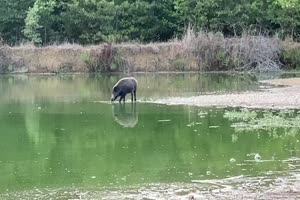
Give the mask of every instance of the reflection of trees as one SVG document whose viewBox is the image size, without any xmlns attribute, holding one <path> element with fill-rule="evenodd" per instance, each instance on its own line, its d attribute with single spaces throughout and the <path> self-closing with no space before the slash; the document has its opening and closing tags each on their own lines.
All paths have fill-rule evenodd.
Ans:
<svg viewBox="0 0 300 200">
<path fill-rule="evenodd" d="M 118 103 L 116 104 L 112 104 L 112 114 L 114 118 L 115 121 L 123 127 L 130 128 L 131 128 L 135 127 L 138 122 L 138 114 L 136 110 L 136 103 L 132 103 L 129 105 L 127 105 L 123 103 Z"/>
<path fill-rule="evenodd" d="M 14 104 L 14 109 L 20 114 L 15 114 L 14 110 L 7 106 L 0 105 L 0 113 L 7 113 L 12 110 L 12 115 L 0 115 L 0 148 L 5 151 L 0 152 L 1 167 L 0 174 L 0 190 L 4 190 L 9 179 L 16 188 L 24 181 L 28 184 L 22 188 L 29 188 L 34 186 L 67 187 L 74 183 L 80 186 L 109 185 L 111 183 L 127 184 L 152 183 L 168 181 L 188 181 L 202 177 L 208 169 L 221 178 L 230 175 L 241 175 L 241 166 L 232 165 L 229 160 L 233 158 L 239 162 L 245 159 L 247 153 L 258 152 L 265 158 L 271 158 L 275 153 L 278 158 L 287 158 L 290 154 L 281 147 L 285 146 L 288 149 L 298 149 L 295 137 L 299 139 L 298 135 L 271 141 L 265 134 L 258 138 L 256 134 L 250 133 L 241 134 L 235 143 L 231 143 L 231 135 L 234 130 L 230 127 L 231 123 L 223 117 L 225 111 L 182 106 L 167 106 L 147 104 L 138 104 L 138 111 L 139 125 L 132 128 L 123 128 L 113 120 L 114 113 L 124 113 L 122 105 L 117 103 L 113 109 L 106 104 L 92 103 L 44 103 L 45 109 L 33 111 L 32 105 Z M 257 170 L 281 170 L 284 165 L 278 167 L 277 163 L 269 162 L 255 166 Z M 24 128 L 34 133 L 39 130 L 38 142 L 33 145 L 32 138 L 37 136 L 31 133 L 25 134 Z M 125 104 L 125 113 L 131 113 L 133 105 Z M 171 119 L 167 122 L 158 122 L 162 119 Z M 219 126 L 219 128 L 208 128 L 211 126 Z M 191 171 L 193 177 L 188 176 Z M 186 126 L 191 123 L 194 126 Z M 22 113 L 24 109 L 27 113 Z M 12 117 L 17 117 L 14 121 Z"/>
<path fill-rule="evenodd" d="M 38 110 L 37 112 L 37 107 L 33 104 L 27 104 L 25 108 L 25 112 L 24 114 L 26 131 L 29 137 L 33 143 L 37 144 L 39 142 L 40 124 L 40 114 Z"/>
<path fill-rule="evenodd" d="M 114 85 L 122 75 L 115 76 L 91 75 L 61 75 L 59 76 L 22 76 L 4 77 L 0 79 L 0 87 L 2 94 L 0 97 L 0 101 L 27 101 L 43 99 L 54 102 L 94 100 L 108 100 L 111 95 L 111 90 Z M 138 80 L 138 97 L 164 97 L 171 96 L 194 95 L 198 93 L 205 92 L 245 91 L 257 88 L 256 79 L 255 77 L 248 75 L 212 74 L 194 74 L 163 74 L 135 75 Z"/>
<path fill-rule="evenodd" d="M 242 75 L 233 74 L 235 75 L 225 74 L 161 74 L 159 75 L 150 75 L 139 77 L 137 77 L 139 85 L 138 90 L 138 94 L 140 94 L 144 97 L 160 97 L 173 96 L 194 95 L 198 93 L 223 92 L 227 92 L 244 91 L 255 89 L 257 88 L 257 80 L 255 76 L 251 75 Z M 143 92 L 147 90 L 147 93 Z"/>
</svg>

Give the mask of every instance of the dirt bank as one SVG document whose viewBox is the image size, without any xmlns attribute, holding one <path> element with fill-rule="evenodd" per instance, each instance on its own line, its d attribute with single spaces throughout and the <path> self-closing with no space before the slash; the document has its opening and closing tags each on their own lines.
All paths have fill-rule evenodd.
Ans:
<svg viewBox="0 0 300 200">
<path fill-rule="evenodd" d="M 278 109 L 289 108 L 300 108 L 300 78 L 292 78 L 288 79 L 278 79 L 265 81 L 261 81 L 261 85 L 272 85 L 276 87 L 266 89 L 262 89 L 256 92 L 249 92 L 234 94 L 210 95 L 205 95 L 190 97 L 178 97 L 155 100 L 155 103 L 167 104 L 172 105 L 185 105 L 206 106 L 228 107 L 226 106 L 235 107 L 240 107 L 263 108 L 274 108 Z"/>
</svg>

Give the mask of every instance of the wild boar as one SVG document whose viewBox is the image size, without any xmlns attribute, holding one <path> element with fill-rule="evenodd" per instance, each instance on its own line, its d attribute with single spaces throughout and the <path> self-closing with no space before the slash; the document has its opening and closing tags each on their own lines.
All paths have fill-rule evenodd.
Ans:
<svg viewBox="0 0 300 200">
<path fill-rule="evenodd" d="M 131 93 L 131 101 L 133 101 L 133 95 L 134 97 L 135 102 L 136 100 L 137 80 L 135 78 L 131 77 L 125 77 L 127 78 L 123 78 L 118 81 L 113 88 L 111 100 L 112 101 L 116 100 L 119 96 L 120 97 L 119 102 L 120 102 L 123 100 L 125 103 L 125 95 L 126 97 L 127 93 Z"/>
</svg>

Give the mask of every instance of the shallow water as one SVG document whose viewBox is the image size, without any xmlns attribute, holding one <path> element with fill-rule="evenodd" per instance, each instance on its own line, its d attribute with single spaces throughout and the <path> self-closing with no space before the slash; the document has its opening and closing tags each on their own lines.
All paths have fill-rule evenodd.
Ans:
<svg viewBox="0 0 300 200">
<path fill-rule="evenodd" d="M 47 75 L 33 76 L 19 75 L 17 76 L 2 76 L 0 79 L 0 87 L 2 95 L 0 97 L 0 102 L 11 101 L 53 101 L 57 102 L 66 101 L 106 101 L 110 100 L 111 94 L 111 89 L 122 75 L 117 75 L 113 76 L 109 75 L 59 75 L 55 76 Z M 202 94 L 213 93 L 241 92 L 251 90 L 256 90 L 259 88 L 257 82 L 257 77 L 253 75 L 233 74 L 221 74 L 214 73 L 210 74 L 136 74 L 134 75 L 138 81 L 138 100 L 148 100 L 152 98 L 158 98 L 174 96 L 190 96 Z M 131 98 L 127 96 L 128 100 Z"/>
<path fill-rule="evenodd" d="M 252 193 L 277 190 L 283 188 L 281 192 L 297 190 L 300 177 L 300 128 L 296 122 L 299 114 L 297 110 L 283 112 L 263 110 L 245 110 L 226 108 L 199 108 L 191 106 L 170 106 L 148 103 L 151 99 L 169 96 L 186 96 L 205 93 L 222 93 L 255 90 L 259 88 L 255 77 L 212 74 L 171 74 L 161 75 L 138 75 L 139 86 L 138 95 L 139 102 L 122 104 L 108 102 L 110 95 L 110 89 L 119 77 L 113 76 L 99 76 L 93 77 L 82 75 L 52 76 L 5 76 L 0 78 L 2 94 L 0 100 L 0 199 L 22 199 L 47 199 L 51 198 L 62 199 L 77 198 L 100 199 L 132 198 L 167 199 L 193 196 L 203 198 L 209 195 L 229 196 L 239 189 L 251 198 L 258 197 Z M 274 126 L 283 119 L 288 120 L 280 126 Z M 257 119 L 265 123 L 257 127 Z M 258 113 L 255 119 L 249 112 Z M 269 113 L 265 120 L 264 113 Z"/>
</svg>

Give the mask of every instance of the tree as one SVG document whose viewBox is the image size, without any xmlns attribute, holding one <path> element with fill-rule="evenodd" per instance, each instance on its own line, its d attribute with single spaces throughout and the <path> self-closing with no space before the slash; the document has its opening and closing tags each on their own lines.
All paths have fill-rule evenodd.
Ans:
<svg viewBox="0 0 300 200">
<path fill-rule="evenodd" d="M 114 18 L 116 15 L 116 7 L 114 2 L 109 2 L 105 0 L 101 0 L 97 1 L 93 0 L 74 0 L 66 4 L 66 11 L 62 15 L 62 19 L 65 29 L 65 33 L 73 42 L 77 42 L 85 44 L 91 44 L 109 40 L 109 39 L 114 33 L 113 25 L 114 23 Z"/>
<path fill-rule="evenodd" d="M 54 19 L 52 14 L 54 10 L 55 6 L 57 6 L 57 4 L 55 0 L 36 0 L 33 6 L 29 8 L 27 16 L 25 20 L 25 24 L 24 35 L 31 41 L 38 44 L 45 43 L 47 43 L 47 32 L 49 32 L 50 28 L 53 23 Z"/>
<path fill-rule="evenodd" d="M 196 31 L 201 30 L 211 31 L 215 32 L 219 31 L 223 33 L 227 36 L 240 35 L 246 30 L 256 34 L 265 33 L 272 35 L 279 33 L 282 38 L 289 36 L 295 39 L 300 38 L 300 6 L 299 0 L 203 0 L 82 0 L 0 0 L 0 38 L 3 38 L 6 43 L 13 44 L 19 43 L 25 38 L 38 44 L 46 44 L 66 41 L 84 44 L 93 44 L 101 42 L 111 42 L 134 41 L 148 42 L 153 41 L 166 41 L 174 37 L 182 34 L 190 24 Z"/>
<path fill-rule="evenodd" d="M 273 2 L 274 8 L 273 7 L 274 12 L 274 16 L 273 20 L 280 24 L 280 33 L 284 36 L 289 36 L 293 39 L 298 36 L 300 35 L 295 31 L 300 28 L 300 4 L 298 0 L 276 0 Z"/>
<path fill-rule="evenodd" d="M 26 16 L 28 8 L 33 5 L 34 1 L 35 0 L 0 0 L 0 38 L 3 38 L 4 41 L 9 44 L 16 44 L 23 40 L 24 37 L 22 31 L 24 28 L 25 24 L 24 20 Z"/>
</svg>

